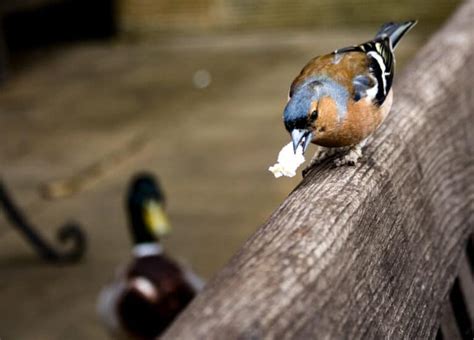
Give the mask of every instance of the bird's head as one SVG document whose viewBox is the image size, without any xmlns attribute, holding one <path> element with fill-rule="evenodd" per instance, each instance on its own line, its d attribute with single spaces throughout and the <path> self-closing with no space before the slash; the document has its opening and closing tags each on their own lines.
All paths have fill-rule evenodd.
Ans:
<svg viewBox="0 0 474 340">
<path fill-rule="evenodd" d="M 319 107 L 318 102 L 322 94 L 323 84 L 319 81 L 316 80 L 302 85 L 294 89 L 294 90 L 285 108 L 283 117 L 286 130 L 290 133 L 293 142 L 294 152 L 301 145 L 303 148 L 303 152 L 306 151 L 314 136 L 314 127 L 319 115 Z"/>
<path fill-rule="evenodd" d="M 150 174 L 140 174 L 135 176 L 130 185 L 127 197 L 127 209 L 131 231 L 135 244 L 155 242 L 165 235 L 168 234 L 171 228 L 166 214 L 164 210 L 165 198 L 158 181 Z"/>
</svg>

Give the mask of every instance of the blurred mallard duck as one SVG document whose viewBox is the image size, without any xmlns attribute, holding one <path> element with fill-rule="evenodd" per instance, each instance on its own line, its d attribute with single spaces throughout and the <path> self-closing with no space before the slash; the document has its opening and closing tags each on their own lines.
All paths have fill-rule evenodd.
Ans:
<svg viewBox="0 0 474 340">
<path fill-rule="evenodd" d="M 170 225 L 164 210 L 165 197 L 157 181 L 150 174 L 141 174 L 133 179 L 127 197 L 127 209 L 129 217 L 129 223 L 134 244 L 131 262 L 117 276 L 113 282 L 103 289 L 99 297 L 98 312 L 104 324 L 115 337 L 134 339 L 150 339 L 160 335 L 175 318 L 189 303 L 203 286 L 203 281 L 189 269 L 184 267 L 173 260 L 164 253 L 160 241 L 163 236 L 170 232 Z"/>
</svg>

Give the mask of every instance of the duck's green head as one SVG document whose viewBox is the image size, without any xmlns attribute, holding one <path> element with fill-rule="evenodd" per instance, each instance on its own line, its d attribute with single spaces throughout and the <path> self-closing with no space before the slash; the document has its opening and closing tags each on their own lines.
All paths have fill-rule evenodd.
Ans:
<svg viewBox="0 0 474 340">
<path fill-rule="evenodd" d="M 150 174 L 143 173 L 134 177 L 130 185 L 127 197 L 127 209 L 131 231 L 135 244 L 154 242 L 158 241 L 161 237 L 169 233 L 171 228 L 166 214 L 164 210 L 165 198 L 158 181 Z"/>
</svg>

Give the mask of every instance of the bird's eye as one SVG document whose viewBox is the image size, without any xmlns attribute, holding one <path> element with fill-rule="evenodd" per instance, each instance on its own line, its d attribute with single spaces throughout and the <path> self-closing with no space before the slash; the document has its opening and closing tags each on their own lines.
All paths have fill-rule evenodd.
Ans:
<svg viewBox="0 0 474 340">
<path fill-rule="evenodd" d="M 311 120 L 316 120 L 318 116 L 318 112 L 319 111 L 315 110 L 311 112 L 310 117 Z"/>
</svg>

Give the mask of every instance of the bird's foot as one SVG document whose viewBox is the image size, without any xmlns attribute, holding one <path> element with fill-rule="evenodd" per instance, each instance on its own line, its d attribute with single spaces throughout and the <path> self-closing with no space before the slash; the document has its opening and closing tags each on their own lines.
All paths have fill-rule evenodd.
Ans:
<svg viewBox="0 0 474 340">
<path fill-rule="evenodd" d="M 358 144 L 350 148 L 347 153 L 340 157 L 335 160 L 334 163 L 337 167 L 344 166 L 344 165 L 355 166 L 359 160 L 362 156 L 362 145 Z"/>
<path fill-rule="evenodd" d="M 332 156 L 338 152 L 337 148 L 328 148 L 320 146 L 318 146 L 318 148 L 314 155 L 307 166 L 303 169 L 302 174 L 304 178 L 306 175 L 313 166 L 321 163 L 326 159 Z"/>
</svg>

